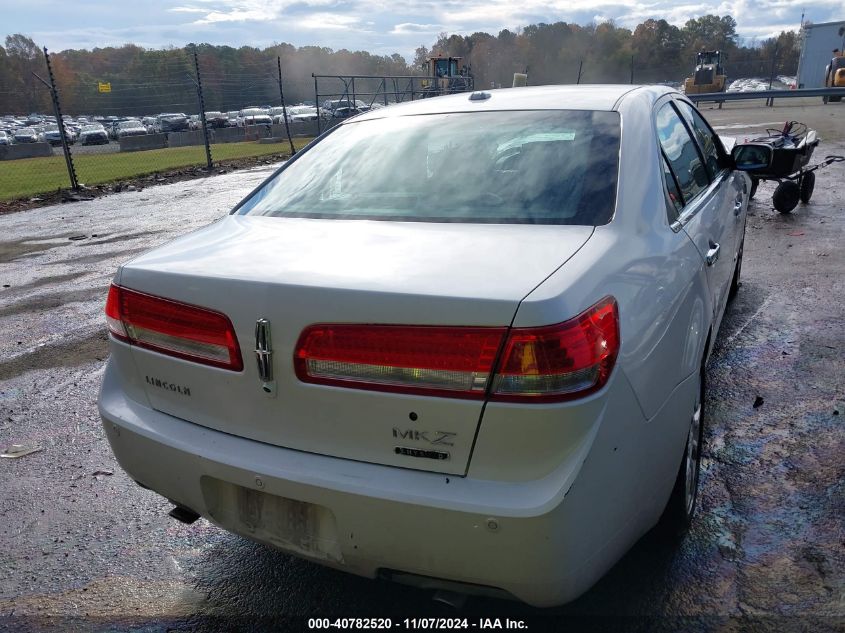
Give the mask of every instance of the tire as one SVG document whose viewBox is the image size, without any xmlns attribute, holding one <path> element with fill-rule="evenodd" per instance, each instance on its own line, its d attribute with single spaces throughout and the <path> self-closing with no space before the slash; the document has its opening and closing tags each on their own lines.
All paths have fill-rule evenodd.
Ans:
<svg viewBox="0 0 845 633">
<path fill-rule="evenodd" d="M 814 189 L 815 176 L 814 172 L 807 172 L 802 176 L 800 186 L 800 201 L 805 204 L 809 203 L 813 193 Z"/>
<path fill-rule="evenodd" d="M 697 507 L 698 488 L 701 460 L 704 420 L 704 400 L 705 390 L 704 367 L 699 375 L 699 388 L 691 411 L 685 448 L 680 466 L 670 498 L 661 518 L 661 522 L 664 527 L 675 533 L 685 532 L 690 526 Z"/>
<path fill-rule="evenodd" d="M 837 103 L 841 101 L 842 97 L 840 96 L 833 96 L 829 97 L 829 102 L 835 102 Z"/>
<path fill-rule="evenodd" d="M 751 199 L 753 199 L 755 195 L 759 185 L 759 178 L 751 176 L 751 185 L 749 197 Z"/>
<path fill-rule="evenodd" d="M 827 96 L 824 96 L 823 99 L 823 104 L 827 104 L 829 100 Z"/>
<path fill-rule="evenodd" d="M 791 212 L 797 205 L 800 199 L 800 188 L 797 182 L 790 180 L 785 180 L 778 185 L 772 197 L 773 206 L 778 212 L 786 214 Z"/>
<path fill-rule="evenodd" d="M 744 248 L 744 237 L 740 245 L 734 272 L 729 291 L 728 300 L 732 300 L 737 295 L 741 282 L 740 282 Z"/>
</svg>

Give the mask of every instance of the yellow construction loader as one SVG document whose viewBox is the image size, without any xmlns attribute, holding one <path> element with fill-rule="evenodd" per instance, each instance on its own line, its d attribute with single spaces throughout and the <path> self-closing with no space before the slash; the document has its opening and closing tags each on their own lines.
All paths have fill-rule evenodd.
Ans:
<svg viewBox="0 0 845 633">
<path fill-rule="evenodd" d="M 837 55 L 831 61 L 825 68 L 825 87 L 829 88 L 836 87 L 845 87 L 845 57 Z M 833 96 L 829 97 L 826 96 L 822 99 L 824 103 L 841 101 L 842 96 Z"/>
<path fill-rule="evenodd" d="M 702 51 L 697 54 L 695 69 L 693 75 L 685 79 L 684 88 L 684 94 L 718 93 L 726 91 L 727 85 L 727 78 L 721 60 L 721 51 Z"/>
<path fill-rule="evenodd" d="M 456 57 L 437 55 L 428 58 L 423 66 L 428 77 L 422 81 L 422 87 L 424 91 L 424 96 L 436 96 L 473 90 L 473 79 L 468 67 L 463 62 L 461 57 Z"/>
</svg>

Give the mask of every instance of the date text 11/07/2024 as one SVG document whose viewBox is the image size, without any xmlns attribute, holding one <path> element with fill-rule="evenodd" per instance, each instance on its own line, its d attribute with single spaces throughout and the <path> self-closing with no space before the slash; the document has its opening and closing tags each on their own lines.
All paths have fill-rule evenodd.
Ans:
<svg viewBox="0 0 845 633">
<path fill-rule="evenodd" d="M 505 618 L 480 618 L 476 619 L 460 618 L 406 618 L 402 620 L 394 621 L 389 618 L 309 618 L 307 624 L 309 630 L 330 629 L 363 630 L 370 629 L 387 630 L 391 629 L 414 630 L 444 630 L 448 629 L 469 630 L 528 630 L 528 625 L 524 620 Z"/>
</svg>

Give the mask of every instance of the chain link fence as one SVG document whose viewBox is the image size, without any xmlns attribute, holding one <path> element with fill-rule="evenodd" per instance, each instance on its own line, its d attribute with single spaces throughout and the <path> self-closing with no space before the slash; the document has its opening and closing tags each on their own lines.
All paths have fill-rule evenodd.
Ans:
<svg viewBox="0 0 845 633">
<path fill-rule="evenodd" d="M 50 96 L 52 111 L 27 115 L 0 113 L 0 202 L 38 196 L 63 191 L 66 196 L 139 178 L 163 180 L 168 176 L 204 175 L 216 167 L 279 159 L 292 155 L 318 133 L 316 121 L 309 121 L 302 106 L 288 110 L 284 96 L 280 62 L 259 64 L 230 73 L 209 63 L 204 73 L 202 55 L 188 49 L 176 59 L 171 55 L 155 64 L 146 63 L 146 75 L 133 72 L 133 83 L 102 82 L 75 74 L 53 75 L 51 55 L 44 49 L 44 73 L 33 78 Z"/>
<path fill-rule="evenodd" d="M 103 82 L 94 76 L 55 68 L 48 51 L 44 48 L 44 70 L 31 80 L 36 89 L 50 95 L 51 112 L 31 115 L 0 112 L 0 203 L 69 191 L 78 192 L 136 179 L 161 181 L 172 175 L 185 176 L 203 175 L 220 166 L 278 160 L 293 154 L 315 136 L 345 118 L 367 109 L 428 96 L 430 82 L 424 77 L 394 77 L 313 75 L 291 79 L 300 96 L 305 82 L 313 82 L 313 98 L 304 103 L 286 104 L 281 60 L 258 57 L 251 63 L 232 63 L 199 47 L 172 51 L 145 51 L 143 63 L 125 74 L 133 80 Z M 679 60 L 667 66 L 641 62 L 632 56 L 629 66 L 617 64 L 610 70 L 588 58 L 573 65 L 567 83 L 661 83 L 681 89 L 693 66 Z M 729 90 L 755 90 L 793 87 L 795 70 L 776 60 L 725 62 Z M 116 61 L 111 77 L 121 77 Z M 475 90 L 501 86 L 475 84 Z M 529 85 L 542 77 L 529 74 Z"/>
</svg>

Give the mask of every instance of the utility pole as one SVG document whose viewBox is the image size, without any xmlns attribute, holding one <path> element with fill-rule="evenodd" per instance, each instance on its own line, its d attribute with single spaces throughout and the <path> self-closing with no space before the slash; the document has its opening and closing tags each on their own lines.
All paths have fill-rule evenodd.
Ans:
<svg viewBox="0 0 845 633">
<path fill-rule="evenodd" d="M 317 125 L 318 137 L 322 132 L 322 116 L 321 109 L 319 101 L 320 93 L 319 95 L 318 81 L 317 76 L 312 72 L 312 76 L 314 80 L 315 98 L 315 104 L 317 108 Z"/>
<path fill-rule="evenodd" d="M 282 78 L 280 57 L 278 55 L 277 57 L 278 79 L 280 95 L 286 131 L 290 147 L 291 155 L 292 156 L 296 154 L 290 131 L 285 99 L 283 91 L 283 82 Z M 319 119 L 319 108 L 318 106 L 317 111 L 318 121 Z"/>
<path fill-rule="evenodd" d="M 48 51 L 46 47 L 43 50 L 48 71 L 49 83 L 33 72 L 32 74 L 48 88 L 50 89 L 54 112 L 57 121 L 65 159 L 72 190 L 79 191 L 79 185 L 65 131 L 58 93 Z"/>
<path fill-rule="evenodd" d="M 775 73 L 778 48 L 778 44 L 776 40 L 775 44 L 772 60 L 770 76 L 770 80 L 768 89 L 772 91 L 773 82 Z M 769 106 L 773 106 L 774 98 L 768 98 L 766 105 Z"/>
<path fill-rule="evenodd" d="M 197 90 L 200 118 L 203 134 L 207 163 L 207 169 L 212 170 L 213 164 L 208 135 L 208 130 L 205 112 L 204 98 L 202 89 L 202 85 L 197 52 L 195 44 L 193 47 L 193 54 L 196 77 L 195 81 Z"/>
<path fill-rule="evenodd" d="M 634 80 L 634 55 L 631 56 L 630 75 L 630 84 L 632 84 L 633 86 Z"/>
</svg>

